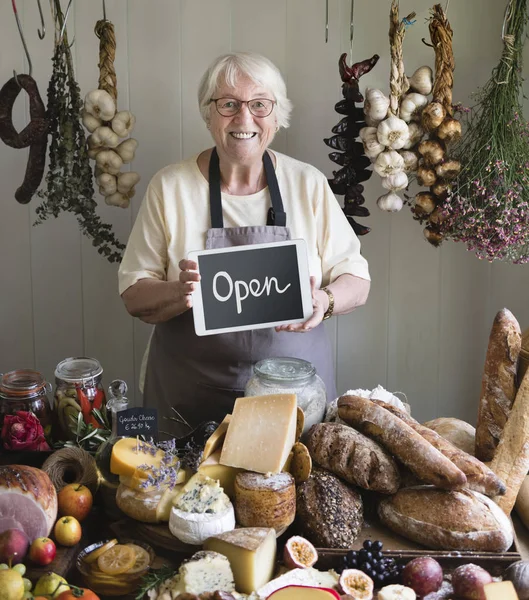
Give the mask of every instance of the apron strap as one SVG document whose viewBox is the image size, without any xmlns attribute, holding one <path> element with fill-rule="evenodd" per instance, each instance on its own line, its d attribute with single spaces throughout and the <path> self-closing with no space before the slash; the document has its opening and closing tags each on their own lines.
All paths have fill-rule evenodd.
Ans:
<svg viewBox="0 0 529 600">
<path fill-rule="evenodd" d="M 215 147 L 213 148 L 210 159 L 209 166 L 209 188 L 210 206 L 211 228 L 224 228 L 222 209 L 221 190 L 220 167 L 218 154 Z M 271 198 L 272 207 L 268 210 L 267 223 L 268 226 L 286 226 L 286 214 L 284 210 L 282 199 L 272 161 L 268 152 L 264 152 L 263 161 L 266 178 Z"/>
</svg>

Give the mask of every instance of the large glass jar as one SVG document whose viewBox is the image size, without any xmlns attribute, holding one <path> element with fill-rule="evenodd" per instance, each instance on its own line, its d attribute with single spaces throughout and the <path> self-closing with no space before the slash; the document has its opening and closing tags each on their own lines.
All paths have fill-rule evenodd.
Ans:
<svg viewBox="0 0 529 600">
<path fill-rule="evenodd" d="M 317 375 L 315 367 L 309 362 L 301 359 L 285 357 L 263 359 L 254 365 L 254 374 L 247 383 L 245 390 L 245 396 L 265 395 L 283 393 L 293 393 L 297 395 L 297 404 L 303 410 L 305 417 L 304 434 L 314 424 L 322 421 L 325 413 L 326 403 L 326 388 L 321 378 Z"/>
<path fill-rule="evenodd" d="M 86 357 L 73 357 L 62 360 L 57 366 L 55 372 L 56 387 L 55 392 L 55 410 L 62 435 L 67 439 L 74 439 L 77 428 L 79 413 L 82 413 L 84 424 L 91 424 L 97 428 L 101 427 L 100 423 L 96 420 L 92 413 L 92 409 L 105 410 L 105 394 L 102 383 L 103 368 L 97 359 Z"/>
<path fill-rule="evenodd" d="M 12 451 L 50 451 L 52 428 L 52 413 L 48 394 L 51 390 L 51 385 L 47 383 L 39 372 L 33 370 L 25 369 L 12 371 L 1 375 L 0 382 L 0 434 L 2 442 L 2 449 Z"/>
</svg>

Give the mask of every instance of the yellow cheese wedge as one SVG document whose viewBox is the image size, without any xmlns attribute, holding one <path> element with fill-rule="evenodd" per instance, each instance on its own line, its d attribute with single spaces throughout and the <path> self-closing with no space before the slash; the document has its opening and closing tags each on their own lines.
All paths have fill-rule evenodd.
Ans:
<svg viewBox="0 0 529 600">
<path fill-rule="evenodd" d="M 213 453 L 220 449 L 224 440 L 231 418 L 231 414 L 227 414 L 217 428 L 208 439 L 205 444 L 202 457 L 203 461 L 210 457 Z"/>
<path fill-rule="evenodd" d="M 510 581 L 504 581 L 500 582 L 496 582 L 487 584 L 483 588 L 486 600 L 518 600 L 518 596 L 515 590 L 513 583 Z"/>
<path fill-rule="evenodd" d="M 175 486 L 172 490 L 168 489 L 164 492 L 156 509 L 157 521 L 163 521 L 167 522 L 169 521 L 174 499 L 180 494 L 183 485 L 182 483 Z"/>
<path fill-rule="evenodd" d="M 295 394 L 275 394 L 271 395 L 236 398 L 235 404 L 222 449 L 220 463 L 224 465 L 241 468 L 261 473 L 277 473 L 281 471 L 295 442 L 297 413 L 297 399 Z"/>
<path fill-rule="evenodd" d="M 198 468 L 198 472 L 211 478 L 218 480 L 221 486 L 230 499 L 233 499 L 235 494 L 234 487 L 235 477 L 242 469 L 237 468 L 220 464 L 221 449 L 219 449 L 202 462 Z"/>
<path fill-rule="evenodd" d="M 147 478 L 148 474 L 138 469 L 139 466 L 145 464 L 159 469 L 162 464 L 162 460 L 165 455 L 163 450 L 157 450 L 155 455 L 141 450 L 141 446 L 146 444 L 138 441 L 136 438 L 124 438 L 116 442 L 112 450 L 110 469 L 112 473 L 119 475 L 132 476 L 136 473 L 139 477 Z"/>
</svg>

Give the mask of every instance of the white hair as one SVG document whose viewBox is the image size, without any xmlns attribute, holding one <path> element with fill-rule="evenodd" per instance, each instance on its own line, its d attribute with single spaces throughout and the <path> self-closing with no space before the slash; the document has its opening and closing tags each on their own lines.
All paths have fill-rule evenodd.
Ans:
<svg viewBox="0 0 529 600">
<path fill-rule="evenodd" d="M 292 109 L 292 104 L 286 94 L 286 85 L 278 68 L 269 60 L 262 55 L 246 52 L 238 52 L 226 54 L 217 58 L 208 68 L 201 79 L 198 90 L 198 99 L 200 112 L 204 121 L 208 122 L 211 108 L 211 100 L 219 84 L 225 83 L 231 87 L 235 87 L 239 78 L 246 77 L 255 83 L 270 91 L 273 95 L 276 102 L 275 109 L 278 127 L 288 128 L 290 116 Z"/>
</svg>

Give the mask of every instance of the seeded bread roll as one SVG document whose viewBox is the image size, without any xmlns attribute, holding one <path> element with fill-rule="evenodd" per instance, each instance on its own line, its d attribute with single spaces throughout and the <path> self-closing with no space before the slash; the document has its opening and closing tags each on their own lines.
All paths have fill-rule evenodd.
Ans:
<svg viewBox="0 0 529 600">
<path fill-rule="evenodd" d="M 516 394 L 516 382 L 518 363 L 521 346 L 521 330 L 518 322 L 514 316 L 508 309 L 505 308 L 498 312 L 494 320 L 490 335 L 482 381 L 478 416 L 476 430 L 476 439 L 475 456 L 481 460 L 487 462 L 492 460 L 502 432 L 510 413 Z"/>
<path fill-rule="evenodd" d="M 359 534 L 363 524 L 363 506 L 360 494 L 352 489 L 331 473 L 323 469 L 313 468 L 311 475 L 308 480 L 299 486 L 297 490 L 296 523 L 302 534 L 316 546 L 326 548 L 350 548 L 352 544 Z"/>
<path fill-rule="evenodd" d="M 466 487 L 467 481 L 465 474 L 429 442 L 415 431 L 401 419 L 372 400 L 367 399 L 357 396 L 345 396 L 340 397 L 338 403 L 339 416 L 351 425 L 378 442 L 397 459 L 410 469 L 412 473 L 422 481 L 444 489 L 460 489 Z"/>
<path fill-rule="evenodd" d="M 464 472 L 467 478 L 467 482 L 468 488 L 490 496 L 504 495 L 506 489 L 505 483 L 489 468 L 479 460 L 456 447 L 434 431 L 422 425 L 406 413 L 382 401 L 375 400 L 375 402 L 401 419 L 430 443 Z"/>
<path fill-rule="evenodd" d="M 312 426 L 307 435 L 306 444 L 313 460 L 323 467 L 350 483 L 365 489 L 387 494 L 394 494 L 400 488 L 400 478 L 399 469 L 389 453 L 378 444 L 353 428 L 349 426 L 336 423 L 321 423 Z"/>
<path fill-rule="evenodd" d="M 469 551 L 506 552 L 512 544 L 514 533 L 511 521 L 491 499 L 479 493 L 467 489 L 459 491 L 440 490 L 431 486 L 418 486 L 399 490 L 393 497 L 383 499 L 379 504 L 378 511 L 381 521 L 392 530 L 406 538 L 432 549 Z"/>
</svg>

